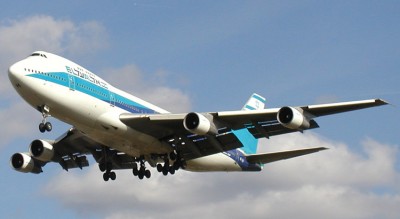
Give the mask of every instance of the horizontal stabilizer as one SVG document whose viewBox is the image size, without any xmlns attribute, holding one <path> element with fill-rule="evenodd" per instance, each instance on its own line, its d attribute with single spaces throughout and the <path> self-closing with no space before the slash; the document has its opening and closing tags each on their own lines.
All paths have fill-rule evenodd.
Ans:
<svg viewBox="0 0 400 219">
<path fill-rule="evenodd" d="M 319 147 L 317 148 L 313 148 L 296 150 L 279 152 L 269 153 L 250 155 L 246 156 L 247 161 L 251 163 L 263 163 L 261 164 L 269 163 L 277 161 L 296 157 L 309 154 L 328 149 L 329 148 Z"/>
</svg>

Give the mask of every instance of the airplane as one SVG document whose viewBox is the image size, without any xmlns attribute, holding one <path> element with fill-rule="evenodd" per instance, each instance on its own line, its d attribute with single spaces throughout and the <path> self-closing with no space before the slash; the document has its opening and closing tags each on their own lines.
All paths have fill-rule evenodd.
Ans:
<svg viewBox="0 0 400 219">
<path fill-rule="evenodd" d="M 52 131 L 52 125 L 47 118 L 53 117 L 73 126 L 56 140 L 35 139 L 30 143 L 29 152 L 16 153 L 11 156 L 10 165 L 17 171 L 37 174 L 43 172 L 43 167 L 49 162 L 58 163 L 65 171 L 89 166 L 87 156 L 92 155 L 103 175 L 103 181 L 116 180 L 115 170 L 130 169 L 139 179 L 150 178 L 151 174 L 148 165 L 164 175 L 173 175 L 178 169 L 196 172 L 221 171 L 225 172 L 238 171 L 261 171 L 265 164 L 321 151 L 328 148 L 321 147 L 257 154 L 258 139 L 289 133 L 299 132 L 320 127 L 314 118 L 328 115 L 389 104 L 382 99 L 378 99 L 300 106 L 286 106 L 278 108 L 265 108 L 266 99 L 257 93 L 252 94 L 241 110 L 213 112 L 172 113 L 121 90 L 108 83 L 95 74 L 81 66 L 60 56 L 45 51 L 36 51 L 24 59 L 10 66 L 8 70 L 8 76 L 14 88 L 25 101 L 42 114 L 42 121 L 38 124 L 41 133 Z"/>
</svg>

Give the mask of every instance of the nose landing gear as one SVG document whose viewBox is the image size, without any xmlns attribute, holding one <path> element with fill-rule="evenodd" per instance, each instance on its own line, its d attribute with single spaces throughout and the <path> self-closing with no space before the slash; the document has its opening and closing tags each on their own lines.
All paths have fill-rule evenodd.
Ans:
<svg viewBox="0 0 400 219">
<path fill-rule="evenodd" d="M 47 131 L 50 132 L 52 129 L 52 124 L 49 122 L 47 122 L 47 117 L 50 117 L 49 111 L 50 113 L 50 107 L 46 105 L 41 105 L 43 106 L 38 107 L 39 110 L 42 114 L 42 121 L 39 125 L 39 130 L 42 134 L 43 133 Z"/>
</svg>

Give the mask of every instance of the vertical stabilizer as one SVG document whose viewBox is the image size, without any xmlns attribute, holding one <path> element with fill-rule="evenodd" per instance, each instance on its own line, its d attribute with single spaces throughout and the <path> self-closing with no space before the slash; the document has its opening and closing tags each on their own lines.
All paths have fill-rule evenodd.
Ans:
<svg viewBox="0 0 400 219">
<path fill-rule="evenodd" d="M 264 109 L 266 100 L 265 98 L 255 93 L 253 93 L 249 99 L 243 107 L 242 110 L 259 110 Z"/>
<path fill-rule="evenodd" d="M 241 142 L 243 146 L 241 149 L 247 154 L 255 154 L 257 150 L 258 143 L 258 139 L 254 138 L 254 136 L 249 132 L 247 128 L 242 128 L 244 129 L 234 130 L 232 131 Z M 255 93 L 253 93 L 243 107 L 242 110 L 248 111 L 249 110 L 259 110 L 264 109 L 266 100 L 265 98 Z"/>
</svg>

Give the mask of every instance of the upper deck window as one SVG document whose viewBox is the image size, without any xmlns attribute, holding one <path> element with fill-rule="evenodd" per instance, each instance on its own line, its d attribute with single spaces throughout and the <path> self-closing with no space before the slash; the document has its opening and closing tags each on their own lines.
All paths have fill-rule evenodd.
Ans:
<svg viewBox="0 0 400 219">
<path fill-rule="evenodd" d="M 46 58 L 48 57 L 44 54 L 38 53 L 34 53 L 30 56 L 40 56 Z"/>
</svg>

